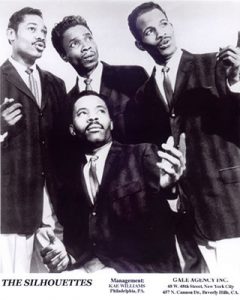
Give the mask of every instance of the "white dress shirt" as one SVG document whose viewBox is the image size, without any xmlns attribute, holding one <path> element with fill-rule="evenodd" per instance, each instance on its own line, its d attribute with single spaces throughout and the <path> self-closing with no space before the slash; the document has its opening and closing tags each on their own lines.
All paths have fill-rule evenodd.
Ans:
<svg viewBox="0 0 240 300">
<path fill-rule="evenodd" d="M 43 190 L 43 201 L 42 226 L 33 234 L 28 235 L 16 234 L 0 234 L 1 253 L 0 254 L 0 272 L 18 273 L 23 272 L 29 273 L 34 267 L 34 272 L 47 272 L 48 270 L 43 264 L 40 255 L 40 250 L 45 247 L 50 243 L 49 238 L 46 232 L 48 230 L 58 230 L 60 237 L 62 233 L 62 229 L 57 220 L 50 201 L 45 184 Z M 26 72 L 27 67 L 18 62 L 11 57 L 10 56 L 9 60 L 20 76 L 28 88 L 30 89 L 29 76 Z M 40 76 L 35 63 L 31 68 L 33 71 L 33 75 L 36 81 L 39 95 L 39 101 L 42 97 L 42 93 Z M 3 142 L 8 133 L 7 132 L 1 135 L 0 142 Z"/>
<path fill-rule="evenodd" d="M 104 172 L 105 162 L 109 152 L 112 142 L 109 142 L 100 148 L 95 151 L 93 155 L 86 155 L 87 162 L 84 167 L 83 171 L 85 182 L 87 187 L 88 193 L 93 204 L 93 199 L 90 187 L 89 173 L 90 165 L 90 160 L 92 156 L 98 156 L 98 158 L 96 161 L 96 173 L 99 184 L 101 184 L 102 180 L 103 172 Z"/>
<path fill-rule="evenodd" d="M 99 158 L 95 161 L 96 163 L 96 173 L 99 184 L 101 184 L 105 165 L 106 160 L 112 144 L 112 142 L 110 142 L 99 148 L 95 151 L 94 151 L 93 155 L 86 155 L 87 162 L 84 167 L 83 170 L 84 177 L 88 192 L 90 198 L 92 202 L 93 203 L 94 203 L 94 199 L 93 199 L 90 187 L 89 173 L 90 167 L 90 160 L 92 156 L 96 156 Z M 104 265 L 97 257 L 95 257 L 89 261 L 82 267 L 76 270 L 78 272 L 89 273 L 96 272 L 111 272 L 116 273 L 116 272 L 113 268 L 109 268 Z M 75 261 L 71 256 L 71 261 L 75 263 Z"/>
<path fill-rule="evenodd" d="M 26 73 L 27 67 L 24 65 L 18 62 L 11 57 L 10 56 L 9 60 L 14 67 L 17 71 L 22 79 L 25 83 L 30 90 L 29 78 L 29 75 Z M 39 99 L 40 102 L 42 98 L 42 93 L 41 82 L 39 72 L 36 67 L 36 64 L 35 64 L 30 67 L 33 71 L 32 73 L 37 84 Z"/>
<path fill-rule="evenodd" d="M 175 87 L 177 74 L 180 62 L 182 55 L 182 50 L 178 48 L 167 64 L 167 67 L 169 67 L 168 75 L 173 89 L 173 91 Z M 167 101 L 164 90 L 163 83 L 163 71 L 162 73 L 163 66 L 161 65 L 156 65 L 156 70 L 155 79 L 157 83 L 159 89 L 163 97 L 167 104 Z M 227 85 L 229 89 L 232 93 L 240 93 L 240 81 L 230 86 L 230 85 L 227 80 Z"/>
<path fill-rule="evenodd" d="M 27 67 L 24 65 L 18 62 L 11 57 L 9 59 L 10 62 L 16 70 L 28 88 L 30 89 L 29 75 L 26 73 Z M 42 94 L 41 82 L 39 72 L 36 67 L 36 64 L 34 64 L 31 68 L 33 71 L 33 75 L 35 80 L 36 80 L 38 91 L 39 99 L 39 103 L 37 104 L 41 104 Z M 6 133 L 0 135 L 0 143 L 2 143 L 4 141 L 8 134 L 8 132 L 4 132 Z"/>
<path fill-rule="evenodd" d="M 103 67 L 102 63 L 100 61 L 97 66 L 93 72 L 90 76 L 91 80 L 92 79 L 91 84 L 92 90 L 98 93 L 100 92 L 101 82 Z M 86 84 L 84 83 L 85 77 L 78 76 L 78 82 L 79 90 L 81 91 L 85 90 Z"/>
<path fill-rule="evenodd" d="M 176 81 L 177 73 L 181 58 L 182 54 L 182 50 L 179 49 L 178 48 L 172 57 L 169 61 L 167 65 L 167 67 L 169 67 L 168 75 L 173 89 L 174 91 Z M 156 65 L 156 71 L 155 78 L 160 91 L 164 98 L 167 104 L 167 101 L 164 90 L 163 83 L 163 74 L 162 70 L 164 66 L 160 65 Z"/>
</svg>

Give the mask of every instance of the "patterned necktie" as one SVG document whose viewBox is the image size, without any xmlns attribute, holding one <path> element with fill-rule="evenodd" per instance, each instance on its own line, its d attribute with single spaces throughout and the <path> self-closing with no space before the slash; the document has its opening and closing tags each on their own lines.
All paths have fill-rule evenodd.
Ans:
<svg viewBox="0 0 240 300">
<path fill-rule="evenodd" d="M 87 78 L 84 80 L 85 86 L 86 84 L 85 90 L 88 91 L 92 91 L 92 89 L 91 85 L 92 79 L 91 78 Z"/>
<path fill-rule="evenodd" d="M 33 69 L 29 68 L 27 68 L 25 72 L 28 74 L 29 78 L 29 87 L 31 91 L 34 96 L 39 107 L 41 106 L 39 94 L 38 89 L 37 82 L 33 75 Z"/>
<path fill-rule="evenodd" d="M 94 203 L 95 202 L 96 196 L 99 188 L 99 184 L 96 171 L 96 161 L 98 158 L 98 156 L 92 156 L 90 159 L 89 177 L 90 187 L 92 198 Z"/>
<path fill-rule="evenodd" d="M 173 96 L 173 90 L 170 79 L 169 78 L 168 73 L 170 69 L 168 68 L 170 67 L 164 67 L 162 68 L 163 76 L 163 86 L 165 94 L 168 104 L 169 108 L 171 107 Z"/>
</svg>

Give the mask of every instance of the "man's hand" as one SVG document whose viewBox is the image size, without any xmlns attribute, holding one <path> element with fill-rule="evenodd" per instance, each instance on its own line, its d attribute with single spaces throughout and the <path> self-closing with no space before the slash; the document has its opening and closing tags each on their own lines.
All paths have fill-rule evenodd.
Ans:
<svg viewBox="0 0 240 300">
<path fill-rule="evenodd" d="M 180 151 L 174 147 L 174 142 L 173 137 L 169 137 L 166 143 L 162 145 L 163 150 L 165 150 L 165 152 L 161 151 L 158 151 L 158 154 L 161 159 L 161 162 L 157 163 L 158 168 L 159 166 L 160 172 L 160 186 L 163 188 L 169 187 L 178 181 L 181 176 L 186 168 L 186 162 L 184 154 Z M 184 144 L 185 140 L 185 135 L 181 133 L 180 140 L 180 144 Z"/>
<path fill-rule="evenodd" d="M 217 53 L 217 60 L 223 63 L 230 86 L 240 81 L 240 46 L 238 47 L 230 46 L 226 46 L 228 47 L 220 48 L 218 55 Z"/>
<path fill-rule="evenodd" d="M 48 231 L 47 234 L 49 238 L 50 242 L 49 245 L 41 250 L 41 255 L 43 259 L 43 263 L 46 264 L 50 271 L 51 272 L 60 272 L 65 271 L 70 261 L 66 251 L 65 247 L 61 241 L 50 231 Z"/>
<path fill-rule="evenodd" d="M 12 126 L 16 124 L 22 117 L 22 109 L 21 111 L 22 104 L 14 102 L 14 99 L 12 98 L 5 98 L 3 103 L 2 103 L 0 107 L 1 109 L 1 115 L 3 119 L 7 124 L 7 125 Z"/>
</svg>

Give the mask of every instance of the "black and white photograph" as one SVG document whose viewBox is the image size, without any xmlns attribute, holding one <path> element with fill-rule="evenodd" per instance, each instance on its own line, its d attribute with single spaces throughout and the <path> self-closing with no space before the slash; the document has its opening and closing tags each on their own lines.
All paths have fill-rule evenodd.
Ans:
<svg viewBox="0 0 240 300">
<path fill-rule="evenodd" d="M 0 263 L 0 293 L 4 299 L 40 299 L 52 297 L 78 299 L 82 297 L 100 297 L 104 299 L 117 299 L 122 296 L 132 299 L 182 299 L 200 297 L 208 299 L 240 299 L 240 34 L 240 1 L 160 0 L 146 1 L 128 0 L 0 0 L 0 51 L 1 165 Z"/>
</svg>

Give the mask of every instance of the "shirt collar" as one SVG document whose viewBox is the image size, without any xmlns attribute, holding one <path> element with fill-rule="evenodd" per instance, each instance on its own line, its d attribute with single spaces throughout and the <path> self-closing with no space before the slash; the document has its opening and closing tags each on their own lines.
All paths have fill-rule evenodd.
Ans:
<svg viewBox="0 0 240 300">
<path fill-rule="evenodd" d="M 20 74 L 26 71 L 27 67 L 27 66 L 24 65 L 17 61 L 11 57 L 10 56 L 9 60 L 11 63 L 16 69 Z M 36 68 L 36 64 L 35 64 L 31 66 L 31 70 L 32 68 L 34 72 L 35 71 L 37 70 Z"/>
<path fill-rule="evenodd" d="M 111 147 L 112 143 L 112 141 L 111 141 L 99 148 L 95 151 L 94 150 L 94 154 L 91 155 L 87 154 L 85 155 L 88 163 L 91 158 L 91 157 L 95 156 L 99 156 L 97 157 L 101 159 L 99 160 L 105 159 L 107 156 Z"/>
<path fill-rule="evenodd" d="M 91 85 L 94 91 L 99 93 L 100 91 L 101 80 L 103 69 L 103 67 L 102 62 L 99 62 L 97 66 L 93 72 L 90 76 L 90 77 L 92 80 Z M 78 75 L 78 86 L 80 91 L 84 90 L 85 89 L 85 85 L 84 81 L 86 78 Z"/>
<path fill-rule="evenodd" d="M 175 68 L 179 66 L 177 65 L 179 65 L 182 54 L 182 50 L 178 48 L 177 49 L 176 51 L 169 61 L 167 65 L 170 67 L 168 68 Z"/>
<path fill-rule="evenodd" d="M 182 50 L 178 48 L 177 49 L 171 58 L 168 62 L 167 65 L 170 69 L 170 70 L 177 69 L 179 65 L 182 54 Z M 156 69 L 159 71 L 161 71 L 163 67 L 162 65 L 156 65 Z"/>
</svg>

